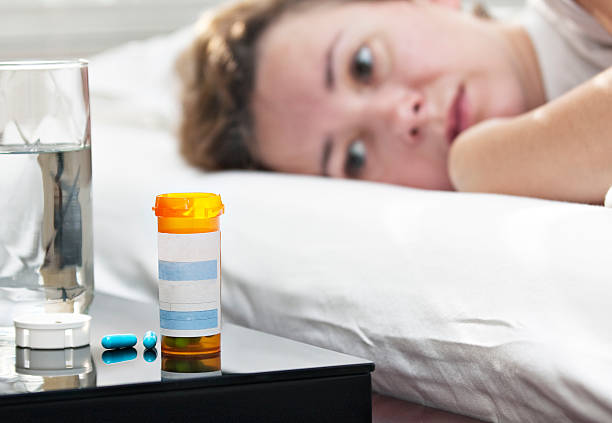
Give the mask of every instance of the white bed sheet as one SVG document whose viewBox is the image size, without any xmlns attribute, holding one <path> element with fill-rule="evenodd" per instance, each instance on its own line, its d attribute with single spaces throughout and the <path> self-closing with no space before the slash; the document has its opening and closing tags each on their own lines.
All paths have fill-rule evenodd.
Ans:
<svg viewBox="0 0 612 423">
<path fill-rule="evenodd" d="M 375 391 L 492 421 L 529 422 L 612 421 L 612 332 L 610 324 L 612 235 L 612 211 L 599 207 L 504 196 L 432 192 L 370 183 L 252 172 L 202 173 L 183 165 L 172 130 L 178 107 L 170 92 L 157 96 L 158 108 L 148 98 L 146 107 L 139 108 L 138 90 L 125 81 L 142 73 L 141 62 L 119 76 L 101 71 L 126 63 L 132 53 L 119 49 L 92 62 L 92 99 L 95 271 L 97 289 L 137 300 L 157 301 L 156 221 L 151 210 L 156 193 L 180 191 L 208 191 L 221 193 L 227 212 L 222 221 L 223 319 L 373 360 L 377 367 L 373 377 Z M 170 71 L 140 87 L 171 78 Z M 119 88 L 111 95 L 114 77 L 118 86 L 131 86 L 126 92 Z M 155 50 L 154 43 L 142 45 Z"/>
</svg>

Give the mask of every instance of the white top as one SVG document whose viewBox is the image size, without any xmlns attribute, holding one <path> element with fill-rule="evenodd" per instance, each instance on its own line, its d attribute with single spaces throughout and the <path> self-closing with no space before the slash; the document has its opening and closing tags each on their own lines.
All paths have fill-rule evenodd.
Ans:
<svg viewBox="0 0 612 423">
<path fill-rule="evenodd" d="M 547 99 L 551 100 L 559 96 L 604 70 L 612 66 L 612 35 L 592 16 L 580 6 L 572 0 L 529 0 L 528 6 L 520 19 L 531 38 L 537 55 L 542 73 Z"/>
<path fill-rule="evenodd" d="M 37 314 L 27 314 L 14 317 L 15 335 L 15 342 L 17 346 L 25 348 L 42 349 L 55 349 L 74 348 L 89 345 L 89 337 L 91 316 L 75 313 L 41 313 Z"/>
<path fill-rule="evenodd" d="M 14 324 L 16 328 L 35 329 L 58 329 L 81 328 L 91 320 L 91 316 L 77 313 L 38 313 L 36 314 L 25 314 L 14 317 Z"/>
</svg>

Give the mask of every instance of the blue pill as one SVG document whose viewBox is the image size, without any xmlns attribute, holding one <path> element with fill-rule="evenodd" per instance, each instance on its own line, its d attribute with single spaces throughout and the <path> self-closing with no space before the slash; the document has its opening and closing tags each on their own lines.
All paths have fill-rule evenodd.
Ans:
<svg viewBox="0 0 612 423">
<path fill-rule="evenodd" d="M 137 357 L 137 353 L 136 349 L 130 347 L 128 348 L 123 348 L 104 351 L 102 355 L 102 361 L 106 364 L 113 364 L 122 362 L 132 360 Z"/>
<path fill-rule="evenodd" d="M 104 348 L 109 349 L 124 348 L 133 347 L 137 342 L 137 337 L 132 334 L 115 334 L 103 337 L 101 343 Z"/>
<path fill-rule="evenodd" d="M 156 360 L 157 356 L 157 350 L 154 348 L 150 349 L 144 350 L 143 357 L 146 362 L 153 362 Z"/>
<path fill-rule="evenodd" d="M 143 345 L 146 349 L 150 349 L 156 346 L 157 342 L 157 336 L 155 332 L 153 331 L 147 331 L 144 336 L 143 339 Z"/>
</svg>

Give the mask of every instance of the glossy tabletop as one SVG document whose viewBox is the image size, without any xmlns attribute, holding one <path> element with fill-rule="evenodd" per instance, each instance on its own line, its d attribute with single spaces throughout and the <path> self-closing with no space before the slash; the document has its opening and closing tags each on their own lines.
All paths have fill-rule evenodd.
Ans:
<svg viewBox="0 0 612 423">
<path fill-rule="evenodd" d="M 12 345 L 2 345 L 0 376 L 0 405 L 11 398 L 24 397 L 20 394 L 59 390 L 97 388 L 121 385 L 156 384 L 186 379 L 197 380 L 197 384 L 216 385 L 232 385 L 255 381 L 278 380 L 303 377 L 320 377 L 373 371 L 374 365 L 369 361 L 231 324 L 223 324 L 221 353 L 218 357 L 192 358 L 173 358 L 169 367 L 162 368 L 162 358 L 159 350 L 160 339 L 155 350 L 144 350 L 142 339 L 146 331 L 153 330 L 159 334 L 159 313 L 156 305 L 134 302 L 102 294 L 97 294 L 90 310 L 92 317 L 90 346 L 63 350 L 32 350 L 17 348 Z M 101 345 L 101 340 L 107 334 L 134 333 L 139 341 L 133 349 L 105 350 Z"/>
</svg>

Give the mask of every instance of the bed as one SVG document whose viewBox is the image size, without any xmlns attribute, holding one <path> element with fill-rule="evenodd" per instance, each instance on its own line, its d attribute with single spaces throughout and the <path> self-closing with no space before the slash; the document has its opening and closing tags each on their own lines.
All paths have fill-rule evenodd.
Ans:
<svg viewBox="0 0 612 423">
<path fill-rule="evenodd" d="M 205 173 L 186 166 L 178 153 L 175 132 L 179 114 L 177 82 L 172 65 L 178 51 L 190 41 L 194 28 L 187 28 L 168 36 L 129 44 L 93 58 L 90 73 L 92 99 L 95 271 L 96 289 L 136 301 L 157 302 L 156 222 L 151 209 L 155 195 L 163 192 L 204 191 L 220 193 L 227 208 L 222 220 L 222 295 L 224 320 L 374 360 L 373 388 L 378 394 L 490 421 L 519 422 L 612 421 L 612 342 L 611 303 L 612 211 L 602 207 L 498 195 L 427 191 L 375 183 L 248 171 Z"/>
</svg>

